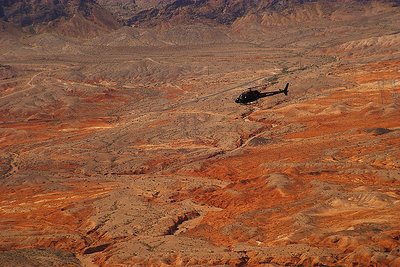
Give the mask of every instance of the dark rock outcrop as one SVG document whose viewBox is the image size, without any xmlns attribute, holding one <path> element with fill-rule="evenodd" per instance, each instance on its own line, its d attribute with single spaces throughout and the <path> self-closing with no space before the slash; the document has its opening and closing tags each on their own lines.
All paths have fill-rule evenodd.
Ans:
<svg viewBox="0 0 400 267">
<path fill-rule="evenodd" d="M 31 31 L 42 31 L 48 27 L 52 29 L 57 28 L 58 25 L 69 21 L 75 18 L 75 22 L 70 23 L 79 28 L 90 29 L 94 29 L 98 32 L 103 30 L 105 31 L 115 29 L 119 27 L 119 25 L 110 12 L 99 5 L 93 0 L 12 0 L 0 0 L 0 20 L 9 24 L 20 27 L 27 28 Z M 77 29 L 71 29 L 72 35 L 76 35 Z M 64 33 L 68 32 L 67 27 L 62 30 Z M 78 19 L 79 21 L 77 26 Z"/>
</svg>

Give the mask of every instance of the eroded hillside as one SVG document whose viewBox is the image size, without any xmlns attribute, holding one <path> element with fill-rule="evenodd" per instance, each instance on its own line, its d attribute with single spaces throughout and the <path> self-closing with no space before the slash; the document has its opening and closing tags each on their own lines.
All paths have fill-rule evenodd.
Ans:
<svg viewBox="0 0 400 267">
<path fill-rule="evenodd" d="M 260 7 L 261 0 L 254 11 L 246 12 L 227 23 L 196 20 L 194 24 L 158 17 L 163 22 L 153 27 L 111 27 L 103 31 L 92 15 L 82 15 L 79 23 L 95 23 L 101 31 L 86 28 L 90 35 L 83 37 L 81 28 L 69 26 L 74 16 L 57 21 L 57 30 L 41 26 L 35 34 L 4 20 L 1 25 L 0 57 L 0 266 L 278 266 L 282 265 L 329 266 L 400 266 L 400 124 L 400 91 L 399 10 L 392 2 L 374 1 L 359 1 L 350 9 L 352 1 L 336 6 L 326 1 L 306 1 L 307 8 L 297 3 L 269 13 Z M 271 91 L 281 88 L 290 82 L 289 96 L 279 95 L 262 99 L 250 105 L 238 105 L 233 99 L 248 87 L 267 83 Z M 141 13 L 155 6 L 166 8 L 169 3 L 143 3 L 137 0 L 131 9 Z M 200 13 L 211 1 L 195 1 Z M 184 17 L 192 5 L 173 11 Z M 242 5 L 251 5 L 253 1 L 242 1 Z"/>
</svg>

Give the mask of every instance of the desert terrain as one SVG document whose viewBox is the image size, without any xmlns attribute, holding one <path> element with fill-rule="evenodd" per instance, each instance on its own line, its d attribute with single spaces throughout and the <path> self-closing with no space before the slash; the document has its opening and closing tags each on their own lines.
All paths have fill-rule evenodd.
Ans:
<svg viewBox="0 0 400 267">
<path fill-rule="evenodd" d="M 400 266 L 400 23 L 400 9 L 398 1 L 298 1 L 280 1 L 290 4 L 277 6 L 266 0 L 252 6 L 253 1 L 190 1 L 179 7 L 180 1 L 101 1 L 75 6 L 75 1 L 60 1 L 48 10 L 40 6 L 23 6 L 42 1 L 0 1 L 0 107 L 0 266 Z M 283 88 L 289 82 L 289 96 L 281 94 L 261 99 L 251 105 L 238 105 L 234 99 L 249 87 L 266 84 L 271 91 Z M 19 14 L 22 6 L 31 13 Z"/>
</svg>

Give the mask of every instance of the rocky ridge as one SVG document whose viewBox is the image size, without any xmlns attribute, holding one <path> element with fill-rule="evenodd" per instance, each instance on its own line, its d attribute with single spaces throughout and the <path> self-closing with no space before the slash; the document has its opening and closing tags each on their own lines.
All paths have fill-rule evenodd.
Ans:
<svg viewBox="0 0 400 267">
<path fill-rule="evenodd" d="M 59 18 L 39 20 L 22 28 L 17 19 L 13 23 L 7 6 L 7 19 L 0 22 L 0 266 L 178 266 L 372 266 L 396 266 L 400 264 L 400 149 L 400 126 L 399 29 L 400 13 L 391 1 L 343 1 L 274 1 L 291 5 L 286 8 L 264 9 L 260 6 L 250 7 L 233 21 L 222 21 L 198 15 L 218 7 L 219 1 L 150 1 L 135 1 L 132 10 L 139 13 L 152 8 L 164 10 L 173 3 L 183 4 L 164 17 L 158 13 L 134 24 L 138 27 L 124 26 L 115 30 L 102 26 L 97 10 L 111 9 L 88 1 L 88 14 L 76 5 Z M 267 91 L 281 88 L 290 81 L 289 94 L 265 98 L 251 105 L 237 105 L 233 99 L 247 88 L 267 83 Z"/>
</svg>

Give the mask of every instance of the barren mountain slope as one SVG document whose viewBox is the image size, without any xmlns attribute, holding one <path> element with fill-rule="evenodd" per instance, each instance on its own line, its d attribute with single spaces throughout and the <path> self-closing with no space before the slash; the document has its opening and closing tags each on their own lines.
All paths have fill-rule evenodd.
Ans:
<svg viewBox="0 0 400 267">
<path fill-rule="evenodd" d="M 47 1 L 43 0 L 35 1 L 29 0 L 5 1 L 0 1 L 0 19 L 8 23 L 19 26 L 24 27 L 26 32 L 49 32 L 47 31 L 57 32 L 65 35 L 77 37 L 91 37 L 100 33 L 116 29 L 119 25 L 110 12 L 98 5 L 93 0 L 53 1 Z"/>
<path fill-rule="evenodd" d="M 96 38 L 72 38 L 68 33 L 44 29 L 33 35 L 8 22 L 1 23 L 0 57 L 0 266 L 356 266 L 400 266 L 400 93 L 399 8 L 382 1 L 343 1 L 343 5 L 332 6 L 331 1 L 306 1 L 307 9 L 295 1 L 283 1 L 294 5 L 271 12 L 249 12 L 224 25 L 191 13 L 192 8 L 201 15 L 212 2 L 218 7 L 219 1 L 187 1 L 187 5 L 178 9 L 177 16 L 196 18 L 196 24 L 178 23 L 176 18 L 157 17 L 155 27 L 125 27 L 107 33 L 97 32 Z M 267 83 L 267 91 L 281 89 L 289 81 L 289 97 L 282 94 L 262 99 L 250 105 L 239 105 L 233 100 L 248 87 Z M 263 1 L 242 1 L 242 5 L 258 3 L 253 10 L 261 10 Z M 57 20 L 56 25 L 76 25 L 68 18 Z M 229 0 L 225 10 L 232 10 L 235 2 Z M 93 21 L 79 11 L 82 21 Z M 139 10 L 148 9 L 136 1 Z M 156 8 L 167 10 L 168 4 Z"/>
<path fill-rule="evenodd" d="M 364 1 L 350 0 L 341 1 L 313 0 L 287 0 L 283 1 L 265 0 L 258 1 L 252 0 L 248 1 L 238 0 L 190 0 L 188 1 L 161 1 L 156 5 L 150 6 L 146 9 L 132 10 L 131 14 L 131 18 L 126 21 L 130 25 L 155 25 L 165 23 L 182 23 L 203 22 L 223 24 L 231 24 L 240 18 L 252 15 L 260 16 L 264 15 L 290 17 L 289 21 L 295 16 L 299 14 L 305 15 L 305 21 L 323 17 L 332 17 L 338 10 L 358 13 L 360 9 L 367 9 L 371 10 L 368 6 L 378 3 L 383 3 L 394 6 L 399 5 L 399 0 L 368 0 Z M 318 12 L 307 17 L 307 13 L 310 8 L 312 10 L 316 8 Z M 102 0 L 103 4 L 108 0 Z"/>
<path fill-rule="evenodd" d="M 173 2 L 175 0 L 96 0 L 97 3 L 112 12 L 121 22 L 125 22 L 135 14 L 152 8 L 157 8 L 155 7 L 161 8 L 166 5 Z"/>
</svg>

